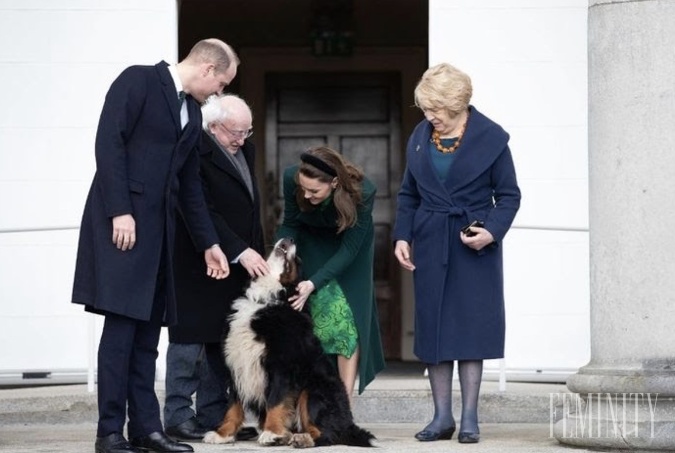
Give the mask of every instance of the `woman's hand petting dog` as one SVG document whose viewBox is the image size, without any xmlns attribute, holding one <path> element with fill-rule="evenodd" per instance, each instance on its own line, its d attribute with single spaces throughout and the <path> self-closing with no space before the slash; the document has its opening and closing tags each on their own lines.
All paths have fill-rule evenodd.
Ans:
<svg viewBox="0 0 675 453">
<path fill-rule="evenodd" d="M 306 280 L 299 283 L 296 287 L 297 294 L 289 298 L 289 302 L 291 302 L 291 307 L 298 311 L 302 310 L 310 294 L 314 291 L 315 287 L 313 283 L 309 280 Z"/>
</svg>

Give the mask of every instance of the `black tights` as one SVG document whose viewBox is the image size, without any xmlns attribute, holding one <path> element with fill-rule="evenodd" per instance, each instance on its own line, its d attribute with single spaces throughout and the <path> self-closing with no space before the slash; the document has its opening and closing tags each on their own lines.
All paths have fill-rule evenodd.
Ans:
<svg viewBox="0 0 675 453">
<path fill-rule="evenodd" d="M 456 425 L 452 412 L 452 379 L 454 362 L 442 362 L 436 365 L 428 365 L 428 371 L 434 405 L 434 418 L 424 429 L 429 431 L 440 432 Z M 478 422 L 477 411 L 479 391 L 482 377 L 483 360 L 473 360 L 471 361 L 458 361 L 458 371 L 460 383 L 462 402 L 462 407 L 460 432 L 478 433 Z"/>
</svg>

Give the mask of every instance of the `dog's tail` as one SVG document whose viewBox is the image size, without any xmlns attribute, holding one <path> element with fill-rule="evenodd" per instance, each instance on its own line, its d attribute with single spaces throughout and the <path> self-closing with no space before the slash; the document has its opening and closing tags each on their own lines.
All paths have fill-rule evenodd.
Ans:
<svg viewBox="0 0 675 453">
<path fill-rule="evenodd" d="M 340 440 L 336 443 L 350 446 L 365 447 L 373 447 L 372 440 L 376 438 L 372 433 L 352 423 L 348 428 L 339 433 Z"/>
</svg>

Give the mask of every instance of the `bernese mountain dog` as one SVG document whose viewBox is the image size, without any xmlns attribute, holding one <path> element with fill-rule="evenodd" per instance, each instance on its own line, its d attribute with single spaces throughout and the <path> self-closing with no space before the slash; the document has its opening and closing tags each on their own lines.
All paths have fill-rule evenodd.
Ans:
<svg viewBox="0 0 675 453">
<path fill-rule="evenodd" d="M 285 238 L 278 241 L 267 259 L 270 270 L 268 275 L 253 279 L 247 287 L 245 295 L 234 301 L 225 330 L 223 345 L 225 361 L 233 383 L 230 393 L 230 406 L 218 430 L 206 433 L 204 443 L 233 443 L 244 421 L 246 408 L 258 417 L 259 429 L 263 430 L 257 439 L 260 445 L 289 445 L 299 448 L 340 444 L 354 446 L 371 447 L 374 436 L 354 423 L 347 394 L 333 360 L 323 352 L 320 342 L 314 334 L 311 316 L 305 311 L 295 311 L 287 301 L 295 293 L 295 287 L 300 279 L 300 261 L 296 254 L 296 247 L 292 239 Z"/>
</svg>

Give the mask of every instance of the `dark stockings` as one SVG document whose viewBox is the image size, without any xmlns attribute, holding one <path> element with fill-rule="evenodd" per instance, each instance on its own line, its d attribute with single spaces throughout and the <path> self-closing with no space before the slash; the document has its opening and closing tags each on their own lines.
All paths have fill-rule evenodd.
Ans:
<svg viewBox="0 0 675 453">
<path fill-rule="evenodd" d="M 477 411 L 479 392 L 482 378 L 483 364 L 483 360 L 474 360 L 472 361 L 459 361 L 458 371 L 462 397 L 462 408 L 460 432 L 475 433 L 479 433 Z"/>
<path fill-rule="evenodd" d="M 434 405 L 434 419 L 423 429 L 429 431 L 440 432 L 456 425 L 452 412 L 452 389 L 453 361 L 449 362 L 442 362 L 436 365 L 428 365 L 428 371 Z M 462 407 L 460 432 L 479 433 L 477 410 L 480 387 L 482 378 L 483 360 L 474 360 L 472 361 L 458 361 L 458 371 L 461 389 Z"/>
<path fill-rule="evenodd" d="M 453 361 L 450 362 L 442 362 L 436 365 L 428 365 L 428 372 L 434 405 L 434 415 L 433 420 L 423 429 L 427 431 L 440 432 L 456 425 L 452 413 L 452 387 Z"/>
</svg>

